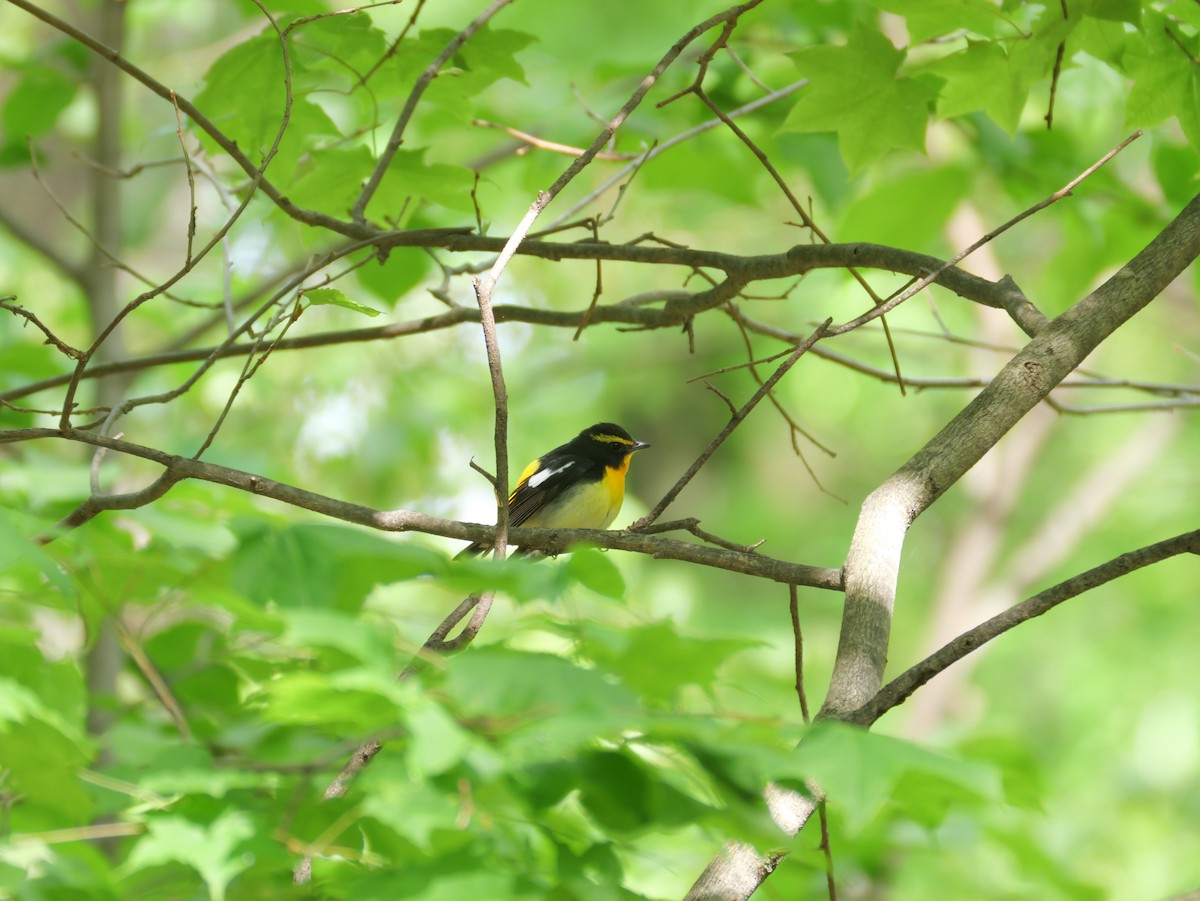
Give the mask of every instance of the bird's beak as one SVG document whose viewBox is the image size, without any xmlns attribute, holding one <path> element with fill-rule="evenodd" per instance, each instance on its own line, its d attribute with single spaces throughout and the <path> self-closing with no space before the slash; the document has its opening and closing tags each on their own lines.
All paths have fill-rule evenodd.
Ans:
<svg viewBox="0 0 1200 901">
<path fill-rule="evenodd" d="M 652 446 L 649 442 L 636 441 L 631 452 L 636 452 L 636 451 L 648 448 Z"/>
</svg>

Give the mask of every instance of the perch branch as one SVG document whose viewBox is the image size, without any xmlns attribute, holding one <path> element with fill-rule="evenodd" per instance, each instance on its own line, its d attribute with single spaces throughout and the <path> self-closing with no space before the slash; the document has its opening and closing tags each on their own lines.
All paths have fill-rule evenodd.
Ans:
<svg viewBox="0 0 1200 901">
<path fill-rule="evenodd" d="M 69 440 L 156 462 L 169 471 L 163 475 L 177 481 L 195 479 L 234 488 L 336 519 L 383 531 L 424 533 L 462 541 L 492 543 L 497 532 L 494 526 L 449 520 L 409 510 L 382 511 L 342 501 L 239 470 L 168 453 L 161 450 L 76 429 L 68 432 L 47 428 L 0 431 L 0 444 L 47 439 Z M 559 552 L 580 543 L 703 565 L 780 582 L 837 591 L 842 589 L 841 569 L 811 566 L 775 559 L 755 553 L 745 553 L 647 534 L 589 529 L 518 529 L 510 530 L 509 542 L 549 552 Z"/>
</svg>

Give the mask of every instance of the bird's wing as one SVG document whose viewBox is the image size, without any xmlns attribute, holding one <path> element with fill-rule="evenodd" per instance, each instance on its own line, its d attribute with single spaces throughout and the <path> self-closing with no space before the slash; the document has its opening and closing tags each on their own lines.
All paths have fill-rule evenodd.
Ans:
<svg viewBox="0 0 1200 901">
<path fill-rule="evenodd" d="M 571 454 L 553 455 L 551 464 L 543 464 L 543 458 L 533 461 L 524 471 L 509 499 L 510 526 L 519 526 L 545 508 L 562 494 L 564 489 L 577 481 L 591 461 L 587 458 Z"/>
</svg>

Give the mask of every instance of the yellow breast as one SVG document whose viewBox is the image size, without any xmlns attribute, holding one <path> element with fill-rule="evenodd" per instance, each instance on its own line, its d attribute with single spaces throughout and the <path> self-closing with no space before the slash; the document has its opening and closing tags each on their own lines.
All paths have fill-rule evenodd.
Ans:
<svg viewBox="0 0 1200 901">
<path fill-rule="evenodd" d="M 532 515 L 523 525 L 532 528 L 581 528 L 604 529 L 610 525 L 620 511 L 624 494 L 625 475 L 628 465 L 628 457 L 620 468 L 607 468 L 603 480 L 579 485 L 569 490 L 548 507 Z"/>
</svg>

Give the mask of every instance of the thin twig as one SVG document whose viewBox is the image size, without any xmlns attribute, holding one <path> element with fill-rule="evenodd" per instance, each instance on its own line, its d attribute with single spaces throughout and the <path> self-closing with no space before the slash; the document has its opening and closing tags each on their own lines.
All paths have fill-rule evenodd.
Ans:
<svg viewBox="0 0 1200 901">
<path fill-rule="evenodd" d="M 798 590 L 796 585 L 789 585 L 789 608 L 792 626 L 794 642 L 794 656 L 795 688 L 799 702 L 803 721 L 807 724 L 811 722 L 811 718 L 805 690 L 803 668 L 803 637 L 799 617 Z"/>
<path fill-rule="evenodd" d="M 818 848 L 824 853 L 827 887 L 827 895 L 830 901 L 837 901 L 837 892 L 828 821 L 826 802 L 823 797 L 818 806 L 818 812 L 821 831 L 821 840 Z"/>
<path fill-rule="evenodd" d="M 329 800 L 339 798 L 345 795 L 350 784 L 360 771 L 367 766 L 384 745 L 379 741 L 373 739 L 366 742 L 357 749 L 337 777 L 332 781 L 323 794 L 323 800 Z"/>
<path fill-rule="evenodd" d="M 150 485 L 140 490 L 118 495 L 94 495 L 90 497 L 65 517 L 52 529 L 35 537 L 35 543 L 45 545 L 50 543 L 61 534 L 78 527 L 89 521 L 102 512 L 112 510 L 136 509 L 147 505 L 159 499 L 184 477 L 169 470 L 162 474 Z"/>
<path fill-rule="evenodd" d="M 1200 65 L 1200 58 L 1193 54 L 1187 46 L 1173 30 L 1168 25 L 1164 25 L 1164 31 L 1169 38 L 1173 41 L 1186 57 L 1193 65 Z"/>
<path fill-rule="evenodd" d="M 387 61 L 395 55 L 401 45 L 415 25 L 425 5 L 426 0 L 418 0 L 408 20 L 398 35 L 385 52 L 361 78 L 359 84 L 365 86 L 370 79 L 376 74 Z"/>
<path fill-rule="evenodd" d="M 978 240 L 933 271 L 893 298 L 856 318 L 829 330 L 829 335 L 838 335 L 852 330 L 884 314 L 926 288 L 945 272 L 974 252 L 1028 217 L 1070 195 L 1075 187 L 1108 162 L 1135 140 L 1144 134 L 1139 129 L 1059 189 L 1038 203 L 1028 208 Z"/>
<path fill-rule="evenodd" d="M 808 271 L 857 265 L 910 274 L 931 272 L 943 263 L 938 258 L 873 244 L 800 245 L 782 253 L 747 256 L 672 246 L 653 247 L 635 243 L 609 244 L 525 240 L 516 252 L 541 259 L 603 260 L 719 269 L 737 278 L 720 291 L 694 293 L 666 292 L 662 308 L 623 302 L 597 306 L 591 322 L 624 323 L 646 328 L 677 327 L 695 315 L 719 306 L 754 280 L 789 276 Z M 254 343 L 236 344 L 232 339 L 244 334 L 258 317 L 328 263 L 368 247 L 445 247 L 453 252 L 482 251 L 493 253 L 503 248 L 506 239 L 467 234 L 463 228 L 394 231 L 333 247 L 310 267 L 290 278 L 247 322 L 216 347 L 175 350 L 91 365 L 83 372 L 56 376 L 0 391 L 0 400 L 10 400 L 58 386 L 120 372 L 137 371 L 155 366 L 244 355 L 254 349 Z M 937 283 L 967 300 L 1010 313 L 1032 336 L 1046 320 L 1008 278 L 993 282 L 952 267 L 940 275 Z M 388 339 L 429 332 L 477 321 L 476 308 L 463 305 L 438 315 L 379 326 L 312 335 L 280 342 L 277 351 Z M 582 313 L 511 305 L 496 306 L 497 321 L 523 322 L 575 329 Z M 229 219 L 217 237 L 223 237 L 239 213 Z M 156 295 L 151 291 L 135 300 L 139 304 Z M 755 325 L 754 329 L 767 335 L 772 327 Z M 172 275 L 171 284 L 187 273 Z"/>
<path fill-rule="evenodd" d="M 1049 611 L 1060 604 L 1115 579 L 1145 567 L 1184 553 L 1200 554 L 1200 530 L 1195 530 L 1121 555 L 1030 597 L 962 634 L 882 687 L 873 698 L 852 714 L 849 721 L 869 725 L 889 710 L 901 703 L 920 687 L 952 664 L 986 643 L 1025 622 Z"/>
<path fill-rule="evenodd" d="M 239 206 L 195 256 L 166 280 L 130 301 L 99 332 L 71 374 L 63 404 L 63 414 L 59 421 L 59 429 L 68 430 L 72 427 L 69 419 L 79 385 L 91 359 L 116 328 L 139 307 L 156 297 L 162 295 L 187 274 L 220 242 L 238 220 L 250 203 L 264 179 L 266 169 L 277 153 L 290 120 L 293 101 L 289 52 L 275 19 L 261 4 L 261 0 L 254 0 L 279 35 L 284 67 L 283 77 L 285 92 L 284 105 L 278 129 L 259 166 L 253 169 L 252 179 Z M 106 58 L 114 62 L 123 61 L 120 55 L 52 16 L 46 15 L 39 11 L 34 14 L 94 49 L 100 48 L 106 51 Z M 199 123 L 203 115 L 180 97 L 174 95 L 172 102 L 189 114 L 193 121 Z M 130 65 L 121 65 L 122 69 L 130 73 L 145 74 Z M 166 96 L 172 98 L 172 92 L 150 79 Z M 9 0 L 23 8 L 28 8 L 24 0 Z M 232 151 L 241 154 L 233 144 Z M 214 130 L 214 139 L 221 132 Z"/>
<path fill-rule="evenodd" d="M 171 99 L 176 119 L 176 133 L 183 157 L 190 198 L 187 234 L 186 263 L 190 263 L 192 259 L 193 243 L 197 229 L 197 208 L 194 175 L 190 156 L 183 133 L 182 120 L 177 100 L 172 90 Z"/>
<path fill-rule="evenodd" d="M 774 181 L 798 215 L 804 227 L 826 244 L 832 243 L 830 238 L 820 229 L 765 153 L 742 128 L 710 98 L 703 88 L 708 64 L 717 50 L 725 47 L 731 30 L 725 29 L 699 62 L 696 78 L 688 88 L 660 104 L 661 106 L 689 93 L 695 96 L 750 150 Z M 906 393 L 897 352 L 887 322 L 883 320 L 884 332 L 896 375 L 896 382 L 902 395 Z M 852 266 L 846 269 L 878 307 L 883 301 L 857 269 Z"/>
<path fill-rule="evenodd" d="M 283 339 L 290 327 L 298 320 L 302 310 L 299 295 L 294 302 L 292 315 L 285 317 L 283 327 L 276 338 L 270 342 L 256 359 L 254 354 L 247 355 L 241 373 L 230 391 L 220 412 L 199 447 L 193 455 L 193 459 L 199 459 L 212 444 L 230 412 L 243 387 L 259 370 L 271 354 L 278 342 Z M 265 337 L 265 333 L 256 339 L 256 344 L 261 345 Z"/>
<path fill-rule="evenodd" d="M 1048 106 L 1044 119 L 1048 130 L 1052 129 L 1055 99 L 1060 78 L 1065 50 L 1065 41 L 1060 41 L 1057 48 L 1055 60 L 1053 67 Z"/>
<path fill-rule="evenodd" d="M 629 531 L 635 531 L 644 528 L 656 520 L 732 432 L 749 414 L 759 402 L 800 358 L 810 348 L 825 335 L 831 320 L 828 319 L 811 334 L 808 339 L 797 346 L 792 353 L 760 387 L 750 399 L 732 416 L 727 424 L 702 452 L 688 469 L 648 514 L 630 526 Z"/>
<path fill-rule="evenodd" d="M 705 385 L 706 389 L 717 395 L 726 405 L 732 415 L 736 415 L 737 410 L 736 406 L 728 396 L 718 388 L 710 382 L 705 381 Z M 691 378 L 688 382 L 694 381 Z"/>
<path fill-rule="evenodd" d="M 789 427 L 792 446 L 795 453 L 813 481 L 823 493 L 832 495 L 821 482 L 812 468 L 799 445 L 796 436 L 801 435 L 814 446 L 830 457 L 836 457 L 836 453 L 801 426 L 772 391 L 767 398 Z M 737 325 L 745 346 L 747 355 L 750 360 L 748 367 L 754 381 L 761 385 L 762 379 L 758 372 L 754 359 L 753 347 L 748 333 L 736 312 L 730 316 Z M 726 307 L 736 309 L 732 300 Z"/>
<path fill-rule="evenodd" d="M 579 156 L 585 153 L 584 149 L 543 139 L 520 130 L 481 119 L 473 119 L 471 124 L 480 127 L 502 131 L 532 147 L 556 153 L 572 156 Z M 623 161 L 638 159 L 644 155 L 639 152 L 622 152 L 600 151 L 595 155 L 595 159 Z"/>
<path fill-rule="evenodd" d="M 602 261 L 598 259 L 595 262 L 595 275 L 593 295 L 589 304 L 572 338 L 573 341 L 578 341 L 583 331 L 589 323 L 596 307 L 603 292 L 603 270 Z M 599 241 L 598 224 L 594 219 L 591 224 L 593 235 L 593 240 Z"/>
<path fill-rule="evenodd" d="M 664 152 L 700 134 L 718 127 L 723 124 L 721 119 L 715 118 L 691 128 L 653 146 L 640 155 L 639 159 L 624 167 L 556 218 L 553 223 L 565 221 L 582 210 L 604 193 L 622 182 L 629 174 Z M 727 114 L 728 118 L 733 119 L 749 114 L 788 96 L 808 84 L 808 79 L 802 79 L 763 97 L 735 109 Z"/>
<path fill-rule="evenodd" d="M 85 353 L 67 344 L 57 337 L 33 312 L 10 302 L 16 300 L 16 295 L 8 295 L 0 298 L 0 308 L 8 310 L 19 317 L 24 319 L 38 329 L 46 338 L 45 343 L 53 346 L 66 356 L 76 360 L 82 360 Z"/>
<path fill-rule="evenodd" d="M 423 71 L 414 84 L 394 126 L 389 140 L 351 210 L 351 217 L 356 222 L 365 224 L 365 210 L 378 189 L 403 141 L 405 131 L 412 116 L 426 89 L 439 74 L 442 68 L 474 34 L 512 0 L 495 0 L 464 28 L 453 37 L 438 55 Z"/>
<path fill-rule="evenodd" d="M 119 634 L 122 645 L 139 670 L 147 680 L 159 701 L 170 716 L 185 743 L 192 742 L 192 733 L 184 711 L 159 671 L 130 632 L 118 623 Z"/>
<path fill-rule="evenodd" d="M 58 210 L 65 220 L 82 235 L 97 252 L 119 270 L 125 272 L 134 278 L 149 286 L 154 285 L 154 281 L 122 260 L 93 234 L 92 230 L 73 214 L 67 205 L 57 194 L 45 179 L 37 160 L 37 155 L 31 138 L 27 136 L 27 143 L 30 160 L 30 171 L 34 179 L 50 201 Z"/>
<path fill-rule="evenodd" d="M 683 519 L 651 524 L 643 529 L 639 530 L 641 534 L 652 535 L 678 530 L 685 530 L 706 542 L 715 546 L 746 554 L 753 554 L 765 543 L 766 539 L 762 539 L 752 544 L 743 544 L 730 541 L 700 528 L 698 518 L 691 517 Z"/>
</svg>

